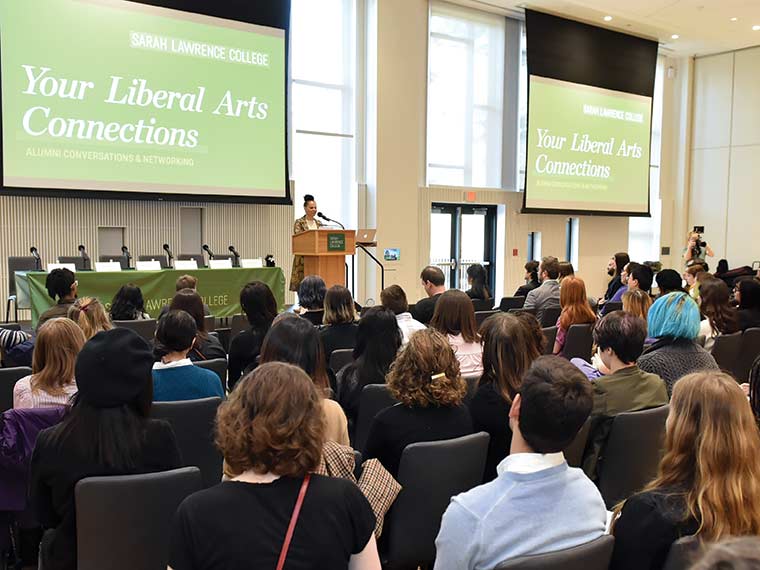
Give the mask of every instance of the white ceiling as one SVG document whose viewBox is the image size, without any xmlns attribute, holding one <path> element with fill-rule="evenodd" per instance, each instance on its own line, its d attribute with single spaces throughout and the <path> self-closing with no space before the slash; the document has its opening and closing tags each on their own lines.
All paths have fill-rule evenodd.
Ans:
<svg viewBox="0 0 760 570">
<path fill-rule="evenodd" d="M 677 56 L 703 55 L 760 45 L 760 31 L 752 31 L 752 25 L 760 25 L 760 0 L 464 0 L 468 5 L 514 13 L 522 13 L 525 7 L 552 13 L 601 26 L 658 40 L 664 52 Z M 614 19 L 608 23 L 602 19 L 608 14 Z M 673 34 L 681 36 L 676 40 L 670 39 Z M 730 21 L 735 17 L 738 21 Z"/>
</svg>

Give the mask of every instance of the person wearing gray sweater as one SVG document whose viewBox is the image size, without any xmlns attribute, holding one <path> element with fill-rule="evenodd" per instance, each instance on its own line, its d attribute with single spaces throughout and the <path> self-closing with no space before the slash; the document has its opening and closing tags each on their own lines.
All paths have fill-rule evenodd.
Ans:
<svg viewBox="0 0 760 570">
<path fill-rule="evenodd" d="M 509 456 L 498 465 L 496 479 L 453 498 L 443 517 L 436 543 L 435 570 L 490 570 L 501 562 L 518 557 L 558 551 L 594 541 L 605 533 L 606 509 L 599 491 L 580 469 L 569 467 L 561 451 L 573 440 L 591 412 L 593 397 L 590 383 L 577 368 L 561 357 L 544 356 L 537 359 L 525 375 L 521 389 L 511 405 L 509 420 L 513 434 Z"/>
</svg>

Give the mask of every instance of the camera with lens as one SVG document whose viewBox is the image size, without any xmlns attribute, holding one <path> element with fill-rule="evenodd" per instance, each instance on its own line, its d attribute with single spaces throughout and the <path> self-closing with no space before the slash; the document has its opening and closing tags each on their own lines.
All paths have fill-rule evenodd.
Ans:
<svg viewBox="0 0 760 570">
<path fill-rule="evenodd" d="M 697 247 L 706 247 L 707 243 L 706 242 L 702 240 L 702 235 L 704 232 L 704 226 L 694 226 L 693 228 L 693 232 L 697 234 L 697 238 L 696 243 Z"/>
</svg>

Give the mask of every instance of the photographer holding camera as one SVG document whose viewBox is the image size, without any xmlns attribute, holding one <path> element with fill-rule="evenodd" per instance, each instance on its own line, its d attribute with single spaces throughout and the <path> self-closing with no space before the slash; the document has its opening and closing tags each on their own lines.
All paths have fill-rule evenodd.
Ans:
<svg viewBox="0 0 760 570">
<path fill-rule="evenodd" d="M 704 261 L 706 256 L 713 257 L 714 253 L 710 246 L 702 238 L 703 227 L 695 226 L 692 232 L 689 233 L 687 243 L 683 253 L 683 258 L 687 266 Z"/>
</svg>

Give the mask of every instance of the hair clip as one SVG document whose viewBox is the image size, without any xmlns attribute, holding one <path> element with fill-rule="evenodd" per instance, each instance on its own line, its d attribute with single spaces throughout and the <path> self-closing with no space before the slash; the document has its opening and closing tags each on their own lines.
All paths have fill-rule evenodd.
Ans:
<svg viewBox="0 0 760 570">
<path fill-rule="evenodd" d="M 436 380 L 441 378 L 445 378 L 446 374 L 442 372 L 440 373 L 438 373 L 431 376 L 431 380 Z"/>
</svg>

